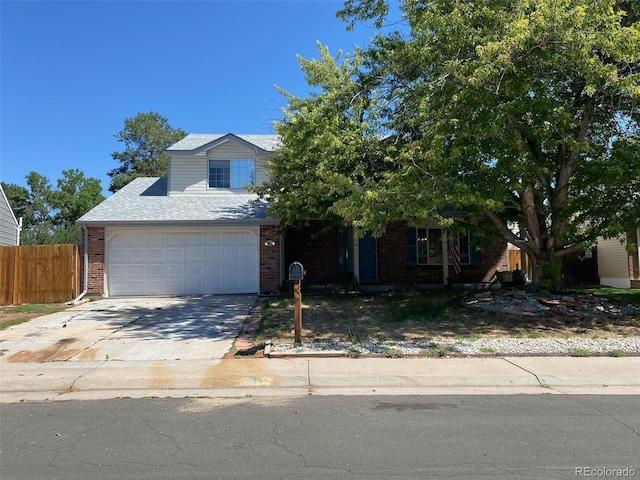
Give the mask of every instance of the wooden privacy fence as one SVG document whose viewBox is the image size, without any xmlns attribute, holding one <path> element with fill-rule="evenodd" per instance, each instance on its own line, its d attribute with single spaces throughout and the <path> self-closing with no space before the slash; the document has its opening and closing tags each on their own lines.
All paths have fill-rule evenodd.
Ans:
<svg viewBox="0 0 640 480">
<path fill-rule="evenodd" d="M 46 303 L 61 302 L 66 302 L 77 297 L 80 292 L 80 260 L 79 249 L 77 245 L 30 245 L 28 246 L 0 246 L 0 304 Z"/>
<path fill-rule="evenodd" d="M 513 271 L 517 269 L 523 270 L 521 255 L 521 250 L 508 250 L 509 260 L 509 270 Z M 528 270 L 528 258 L 525 254 L 525 260 L 526 264 L 524 270 Z"/>
<path fill-rule="evenodd" d="M 597 248 L 592 248 L 592 258 L 579 258 L 577 259 L 565 257 L 562 260 L 563 286 L 570 287 L 590 285 L 596 285 L 599 283 L 597 262 Z M 509 250 L 509 269 L 514 270 L 518 268 L 522 270 L 522 263 L 520 254 L 520 250 Z M 526 261 L 525 270 L 531 279 L 529 259 L 526 255 Z"/>
</svg>

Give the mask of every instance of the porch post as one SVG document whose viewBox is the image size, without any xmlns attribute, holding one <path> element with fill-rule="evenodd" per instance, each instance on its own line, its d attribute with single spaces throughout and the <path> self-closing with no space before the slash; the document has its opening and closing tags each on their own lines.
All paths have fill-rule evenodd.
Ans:
<svg viewBox="0 0 640 480">
<path fill-rule="evenodd" d="M 353 242 L 353 266 L 354 276 L 359 284 L 360 280 L 359 255 L 359 239 L 360 241 L 359 232 L 359 228 L 357 227 L 352 228 L 353 236 L 352 240 Z"/>
<path fill-rule="evenodd" d="M 443 261 L 443 272 L 442 270 L 443 278 L 443 283 L 446 287 L 448 284 L 449 275 L 448 264 L 449 257 L 448 250 L 448 236 L 447 232 L 443 227 L 442 231 L 442 235 L 441 239 L 442 243 Z"/>
</svg>

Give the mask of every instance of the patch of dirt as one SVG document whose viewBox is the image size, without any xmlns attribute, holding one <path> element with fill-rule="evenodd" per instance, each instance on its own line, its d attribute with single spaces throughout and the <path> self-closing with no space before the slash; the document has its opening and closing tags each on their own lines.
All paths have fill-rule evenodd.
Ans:
<svg viewBox="0 0 640 480">
<path fill-rule="evenodd" d="M 25 321 L 52 313 L 59 312 L 69 307 L 65 304 L 61 303 L 48 304 L 38 305 L 37 311 L 30 311 L 26 309 L 30 308 L 23 305 L 0 306 L 0 329 L 3 324 L 17 320 Z"/>
<path fill-rule="evenodd" d="M 378 295 L 310 296 L 303 297 L 302 337 L 307 341 L 341 341 L 354 342 L 394 340 L 398 341 L 440 337 L 461 338 L 486 337 L 595 337 L 640 336 L 640 310 L 604 300 L 596 302 L 570 298 L 560 299 L 548 298 L 546 303 L 536 301 L 536 306 L 501 292 L 497 294 L 483 294 L 482 300 L 472 295 L 464 299 L 459 295 L 424 291 L 420 292 L 397 292 Z M 290 301 L 269 301 L 269 315 L 264 319 L 260 335 L 262 339 L 283 343 L 293 342 L 294 315 Z"/>
</svg>

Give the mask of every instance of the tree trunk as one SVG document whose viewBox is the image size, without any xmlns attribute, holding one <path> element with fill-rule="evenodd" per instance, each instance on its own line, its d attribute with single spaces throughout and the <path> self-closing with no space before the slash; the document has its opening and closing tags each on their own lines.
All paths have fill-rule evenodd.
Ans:
<svg viewBox="0 0 640 480">
<path fill-rule="evenodd" d="M 564 291 L 562 279 L 562 262 L 560 258 L 553 253 L 547 253 L 538 257 L 530 256 L 530 260 L 532 264 L 531 272 L 532 272 L 531 284 L 529 285 L 528 289 L 536 293 L 542 291 L 560 292 Z"/>
</svg>

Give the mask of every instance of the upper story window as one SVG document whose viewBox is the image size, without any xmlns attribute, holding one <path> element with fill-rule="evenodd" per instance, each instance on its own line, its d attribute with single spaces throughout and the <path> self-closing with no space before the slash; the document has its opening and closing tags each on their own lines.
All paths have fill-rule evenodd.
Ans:
<svg viewBox="0 0 640 480">
<path fill-rule="evenodd" d="M 254 160 L 209 160 L 209 165 L 208 184 L 209 188 L 218 188 L 241 189 L 245 185 L 255 185 L 255 167 Z"/>
<path fill-rule="evenodd" d="M 419 227 L 417 230 L 417 263 L 427 265 L 443 265 L 443 250 L 442 241 L 443 232 L 441 228 L 433 228 Z M 451 240 L 456 241 L 458 245 L 460 253 L 460 264 L 470 264 L 470 245 L 468 233 L 454 234 Z"/>
</svg>

